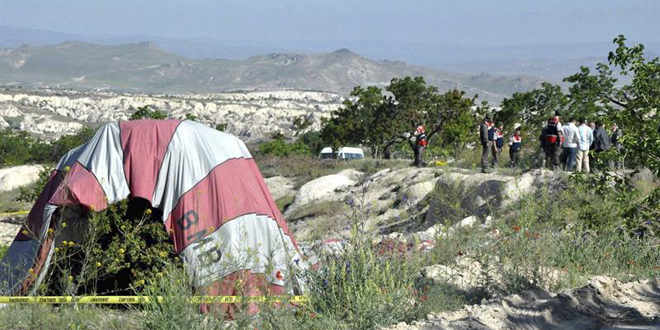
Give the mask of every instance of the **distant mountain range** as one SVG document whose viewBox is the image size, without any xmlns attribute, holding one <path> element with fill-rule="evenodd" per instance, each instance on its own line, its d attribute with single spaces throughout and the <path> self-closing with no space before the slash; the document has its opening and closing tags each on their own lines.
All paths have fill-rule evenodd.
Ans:
<svg viewBox="0 0 660 330">
<path fill-rule="evenodd" d="M 393 77 L 414 76 L 424 76 L 428 82 L 444 90 L 459 88 L 488 101 L 498 101 L 514 92 L 532 89 L 542 82 L 537 78 L 522 76 L 501 76 L 486 74 L 467 74 L 453 73 L 407 64 L 401 61 L 371 60 L 346 49 L 341 49 L 333 52 L 312 54 L 276 53 L 251 57 L 241 60 L 211 59 L 191 59 L 167 52 L 149 42 L 115 45 L 102 45 L 83 42 L 65 42 L 55 45 L 33 46 L 24 45 L 16 48 L 7 48 L 0 51 L 0 84 L 34 87 L 86 88 L 126 91 L 169 93 L 199 93 L 240 90 L 276 90 L 287 89 L 327 91 L 347 94 L 355 85 L 386 85 Z"/>
</svg>

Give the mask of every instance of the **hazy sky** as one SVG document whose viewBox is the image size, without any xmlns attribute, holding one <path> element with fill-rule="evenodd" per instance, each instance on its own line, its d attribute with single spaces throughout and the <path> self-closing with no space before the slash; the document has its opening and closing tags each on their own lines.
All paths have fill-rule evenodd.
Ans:
<svg viewBox="0 0 660 330">
<path fill-rule="evenodd" d="M 424 43 L 458 43 L 466 45 L 536 44 L 610 41 L 617 34 L 624 34 L 630 39 L 643 42 L 660 42 L 660 0 L 467 0 L 417 0 L 401 1 L 379 0 L 172 0 L 0 0 L 0 25 L 34 28 L 81 34 L 126 35 L 140 35 L 228 40 L 276 41 L 281 40 L 349 41 L 364 40 L 395 41 L 401 40 Z"/>
</svg>

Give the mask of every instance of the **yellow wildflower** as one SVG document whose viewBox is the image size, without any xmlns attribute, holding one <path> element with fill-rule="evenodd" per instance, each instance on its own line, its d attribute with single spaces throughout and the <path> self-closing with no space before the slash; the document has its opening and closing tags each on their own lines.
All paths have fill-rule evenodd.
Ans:
<svg viewBox="0 0 660 330">
<path fill-rule="evenodd" d="M 48 234 L 53 234 L 54 231 L 53 228 L 49 228 L 48 230 Z"/>
<path fill-rule="evenodd" d="M 68 278 L 69 281 L 73 281 L 73 276 L 69 275 Z"/>
<path fill-rule="evenodd" d="M 121 248 L 117 251 L 121 254 L 124 254 L 125 252 L 126 251 L 122 248 Z"/>
<path fill-rule="evenodd" d="M 25 229 L 24 229 L 20 232 L 24 235 L 28 235 L 29 233 L 29 231 Z"/>
<path fill-rule="evenodd" d="M 150 215 L 152 212 L 152 210 L 150 209 L 146 209 L 145 212 L 146 215 Z"/>
<path fill-rule="evenodd" d="M 167 252 L 163 251 L 162 251 L 158 254 L 162 257 L 166 257 L 167 256 Z"/>
<path fill-rule="evenodd" d="M 62 243 L 63 246 L 66 247 L 68 242 L 65 240 L 63 240 Z"/>
<path fill-rule="evenodd" d="M 159 277 L 162 277 L 163 276 L 162 272 L 158 272 L 156 275 Z"/>
<path fill-rule="evenodd" d="M 71 241 L 69 241 L 68 244 L 69 247 L 71 247 L 75 246 L 75 242 Z"/>
<path fill-rule="evenodd" d="M 65 172 L 69 172 L 70 170 L 70 166 L 65 166 L 64 169 Z"/>
<path fill-rule="evenodd" d="M 67 225 L 66 222 L 62 222 L 61 226 L 63 227 L 61 228 L 66 228 Z"/>
<path fill-rule="evenodd" d="M 99 262 L 97 262 L 96 265 L 97 267 L 101 267 L 102 264 Z"/>
<path fill-rule="evenodd" d="M 59 252 L 59 248 L 56 247 L 55 250 L 56 254 L 57 253 Z"/>
<path fill-rule="evenodd" d="M 31 268 L 27 271 L 31 274 L 34 274 L 34 270 L 35 269 Z"/>
</svg>

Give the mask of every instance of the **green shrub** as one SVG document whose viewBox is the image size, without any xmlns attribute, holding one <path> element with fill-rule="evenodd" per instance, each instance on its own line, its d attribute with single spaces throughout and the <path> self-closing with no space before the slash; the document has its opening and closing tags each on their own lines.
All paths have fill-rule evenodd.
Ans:
<svg viewBox="0 0 660 330">
<path fill-rule="evenodd" d="M 311 151 L 308 146 L 301 142 L 288 143 L 282 138 L 277 138 L 268 142 L 264 142 L 258 146 L 258 153 L 265 155 L 270 155 L 280 157 L 286 157 L 290 155 L 310 155 Z"/>
<path fill-rule="evenodd" d="M 388 256 L 380 255 L 376 248 L 364 240 L 363 244 L 353 244 L 345 253 L 338 255 L 328 255 L 321 259 L 322 268 L 317 272 L 309 272 L 310 284 L 310 308 L 317 314 L 319 319 L 328 323 L 335 324 L 334 328 L 361 329 L 371 329 L 376 327 L 414 319 L 420 316 L 420 293 L 415 289 L 416 279 L 419 273 L 418 264 L 397 255 Z"/>
<path fill-rule="evenodd" d="M 39 172 L 37 181 L 27 186 L 19 187 L 19 194 L 15 201 L 22 202 L 32 202 L 36 201 L 45 187 L 50 178 L 53 168 L 48 166 L 45 166 L 42 171 Z"/>
<path fill-rule="evenodd" d="M 113 204 L 106 211 L 90 214 L 87 219 L 79 219 L 88 225 L 74 229 L 84 231 L 84 240 L 78 243 L 63 241 L 56 246 L 56 252 L 47 282 L 43 289 L 50 294 L 61 294 L 65 292 L 72 294 L 99 294 L 130 295 L 137 289 L 142 288 L 149 280 L 164 276 L 163 272 L 168 265 L 181 266 L 181 259 L 174 254 L 173 245 L 160 219 L 159 210 L 148 208 L 148 201 L 137 199 Z M 64 231 L 66 226 L 72 224 L 73 219 L 62 219 L 55 236 Z"/>
</svg>

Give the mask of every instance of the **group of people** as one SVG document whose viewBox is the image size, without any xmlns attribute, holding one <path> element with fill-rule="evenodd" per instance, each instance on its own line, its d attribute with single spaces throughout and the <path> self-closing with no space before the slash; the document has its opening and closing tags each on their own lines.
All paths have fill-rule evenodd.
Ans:
<svg viewBox="0 0 660 330">
<path fill-rule="evenodd" d="M 488 115 L 480 125 L 480 139 L 482 146 L 481 166 L 484 173 L 488 171 L 489 167 L 489 154 L 491 154 L 492 158 L 490 162 L 490 167 L 494 167 L 498 165 L 501 153 L 504 146 L 504 128 L 501 122 L 495 125 Z M 521 129 L 520 125 L 515 125 L 513 134 L 510 136 L 508 144 L 509 148 L 510 166 L 517 166 L 520 159 L 520 153 L 522 145 L 522 138 L 520 133 Z"/>
<path fill-rule="evenodd" d="M 584 118 L 570 118 L 567 124 L 562 125 L 559 115 L 555 112 L 555 115 L 549 118 L 539 137 L 542 156 L 541 161 L 541 166 L 556 169 L 589 173 L 591 169 L 590 164 L 590 150 L 592 158 L 597 158 L 600 153 L 614 147 L 620 152 L 622 148 L 621 139 L 622 133 L 615 123 L 609 135 L 601 121 L 587 123 Z M 504 143 L 503 126 L 500 122 L 496 126 L 487 115 L 480 125 L 480 139 L 482 146 L 481 166 L 484 173 L 489 171 L 489 166 L 494 168 L 498 164 Z M 519 165 L 522 142 L 520 131 L 520 125 L 516 125 L 508 143 L 510 160 L 510 166 L 515 167 Z M 608 166 L 622 167 L 623 163 L 617 160 L 616 164 L 607 161 Z M 492 157 L 489 164 L 489 153 Z"/>
<path fill-rule="evenodd" d="M 541 149 L 544 155 L 543 165 L 548 168 L 589 173 L 593 164 L 589 158 L 598 159 L 601 153 L 615 147 L 620 154 L 622 149 L 621 138 L 622 132 L 615 123 L 612 127 L 611 136 L 601 121 L 587 123 L 584 118 L 570 118 L 567 124 L 562 125 L 558 113 L 549 118 L 539 137 Z M 607 161 L 607 167 L 623 167 L 622 161 L 613 162 Z"/>
</svg>

